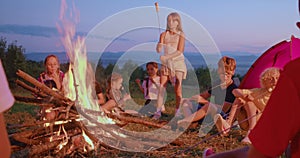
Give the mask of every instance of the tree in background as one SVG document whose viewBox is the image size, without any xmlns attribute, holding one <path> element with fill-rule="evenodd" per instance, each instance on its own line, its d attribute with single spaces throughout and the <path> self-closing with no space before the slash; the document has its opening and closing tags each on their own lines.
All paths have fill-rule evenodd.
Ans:
<svg viewBox="0 0 300 158">
<path fill-rule="evenodd" d="M 5 54 L 7 47 L 7 42 L 5 38 L 1 37 L 0 42 L 0 58 L 2 61 L 3 62 L 5 61 Z M 4 67 L 4 62 L 3 64 L 4 68 L 5 66 Z"/>
<path fill-rule="evenodd" d="M 7 77 L 9 78 L 9 82 L 12 83 L 16 80 L 17 76 L 16 73 L 18 69 L 23 69 L 21 70 L 27 71 L 26 64 L 26 60 L 24 55 L 25 49 L 21 46 L 17 46 L 17 40 L 9 45 L 8 46 L 6 56 L 6 61 Z"/>
<path fill-rule="evenodd" d="M 96 82 L 97 80 L 100 84 L 100 86 L 103 90 L 105 88 L 106 84 L 106 80 L 107 76 L 105 74 L 105 69 L 102 63 L 101 59 L 100 59 L 97 65 L 95 72 L 95 76 Z"/>
<path fill-rule="evenodd" d="M 2 37 L 0 41 L 0 56 L 4 66 L 6 74 L 7 77 L 10 85 L 11 86 L 15 85 L 14 82 L 17 78 L 16 71 L 19 69 L 26 71 L 27 71 L 27 67 L 26 60 L 24 54 L 25 50 L 22 46 L 18 46 L 16 41 L 13 42 L 7 46 L 6 43 L 7 45 L 6 39 Z"/>
</svg>

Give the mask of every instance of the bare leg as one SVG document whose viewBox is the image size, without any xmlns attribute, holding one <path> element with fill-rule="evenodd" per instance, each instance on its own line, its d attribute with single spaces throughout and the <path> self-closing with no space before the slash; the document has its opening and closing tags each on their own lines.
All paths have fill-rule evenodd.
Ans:
<svg viewBox="0 0 300 158">
<path fill-rule="evenodd" d="M 197 121 L 201 119 L 207 114 L 207 109 L 208 111 L 209 104 L 205 104 L 203 107 L 196 112 L 186 118 L 179 121 L 178 120 L 178 124 L 186 122 L 192 122 Z"/>
<path fill-rule="evenodd" d="M 252 116 L 256 115 L 257 109 L 253 102 L 246 102 L 248 103 L 244 105 L 245 109 L 247 113 L 247 116 L 248 118 L 251 117 L 248 121 L 249 121 L 249 130 L 252 130 L 256 124 L 257 120 L 257 118 Z"/>
<path fill-rule="evenodd" d="M 176 80 L 174 90 L 175 90 L 176 100 L 176 107 L 175 112 L 177 115 L 177 112 L 179 108 L 181 102 L 182 96 L 182 84 L 183 72 L 178 71 L 175 75 L 176 75 Z"/>
<path fill-rule="evenodd" d="M 182 106 L 182 110 L 183 112 L 184 118 L 186 118 L 191 115 L 192 115 L 192 106 L 193 106 L 191 102 L 188 100 L 183 100 Z"/>
<path fill-rule="evenodd" d="M 257 118 L 252 116 L 256 115 L 257 109 L 254 103 L 252 102 L 246 102 L 248 103 L 244 105 L 245 109 L 247 113 L 247 118 L 249 118 L 248 123 L 249 121 L 249 128 L 247 133 L 245 137 L 242 141 L 242 142 L 247 143 L 251 143 L 250 138 L 249 140 L 248 136 L 250 132 L 254 127 L 256 125 L 257 119 Z"/>
<path fill-rule="evenodd" d="M 166 89 L 166 85 L 168 80 L 168 76 L 162 75 L 161 74 L 160 83 L 161 83 L 159 89 L 158 97 L 157 99 L 157 103 L 156 107 L 157 109 L 153 117 L 155 119 L 159 119 L 161 117 L 161 113 L 164 102 L 164 96 Z"/>
<path fill-rule="evenodd" d="M 111 111 L 117 104 L 116 103 L 113 99 L 108 100 L 105 104 L 104 104 L 100 107 L 105 111 L 103 112 L 107 112 L 106 113 Z"/>
<path fill-rule="evenodd" d="M 242 104 L 240 99 L 235 99 L 233 103 L 228 117 L 227 122 L 229 125 L 232 125 L 232 123 L 235 119 L 236 112 L 239 106 L 240 107 Z"/>
<path fill-rule="evenodd" d="M 161 81 L 160 81 L 161 83 L 159 88 L 159 92 L 157 100 L 157 111 L 160 111 L 162 107 L 164 100 L 164 96 L 166 89 L 167 82 L 168 80 L 168 76 L 166 76 L 162 75 L 161 77 Z"/>
</svg>

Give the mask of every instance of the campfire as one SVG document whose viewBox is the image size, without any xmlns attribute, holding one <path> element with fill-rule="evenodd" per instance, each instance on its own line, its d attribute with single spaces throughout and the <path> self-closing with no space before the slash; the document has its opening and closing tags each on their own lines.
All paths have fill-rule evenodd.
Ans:
<svg viewBox="0 0 300 158">
<path fill-rule="evenodd" d="M 17 133 L 12 134 L 13 139 L 26 145 L 20 149 L 29 150 L 29 156 L 42 155 L 50 152 L 60 157 L 67 156 L 71 156 L 75 154 L 83 155 L 93 151 L 97 153 L 101 146 L 103 149 L 116 148 L 123 150 L 136 151 L 147 151 L 159 148 L 166 144 L 173 141 L 171 126 L 160 124 L 154 121 L 149 121 L 137 116 L 133 116 L 122 113 L 111 113 L 107 114 L 102 111 L 92 97 L 93 89 L 93 83 L 87 80 L 93 78 L 94 74 L 87 60 L 84 37 L 76 37 L 75 25 L 77 21 L 73 21 L 67 18 L 64 14 L 68 8 L 65 1 L 62 2 L 60 19 L 61 23 L 57 24 L 58 30 L 63 35 L 61 39 L 70 60 L 70 66 L 63 83 L 64 89 L 63 93 L 51 89 L 22 70 L 18 70 L 17 75 L 22 79 L 15 81 L 18 85 L 35 94 L 37 98 L 14 96 L 17 101 L 34 104 L 42 107 L 43 111 L 40 119 L 33 124 L 12 125 L 7 128 L 19 129 Z M 140 124 L 157 128 L 158 132 L 141 133 L 127 130 L 121 127 L 129 123 Z M 69 14 L 73 16 L 77 14 Z"/>
<path fill-rule="evenodd" d="M 26 83 L 20 80 L 15 81 L 18 85 L 36 94 L 40 98 L 34 98 L 15 96 L 16 100 L 22 102 L 31 103 L 35 105 L 41 106 L 46 110 L 39 120 L 32 124 L 12 125 L 7 128 L 20 130 L 12 135 L 14 139 L 27 145 L 26 148 L 30 147 L 29 152 L 30 155 L 42 154 L 49 151 L 63 155 L 70 155 L 75 153 L 85 153 L 99 149 L 100 145 L 106 148 L 111 148 L 110 146 L 117 147 L 121 149 L 126 149 L 126 146 L 147 149 L 160 147 L 162 142 L 170 141 L 163 136 L 152 134 L 147 134 L 130 131 L 120 128 L 125 123 L 134 123 L 152 127 L 161 128 L 167 132 L 170 131 L 170 127 L 152 121 L 148 121 L 140 117 L 114 113 L 108 114 L 104 114 L 100 109 L 99 111 L 87 108 L 77 102 L 79 101 L 74 101 L 51 89 L 26 73 L 20 70 L 18 70 L 17 75 L 34 85 L 34 87 L 30 86 Z M 144 139 L 151 140 L 152 143 L 141 141 Z"/>
</svg>

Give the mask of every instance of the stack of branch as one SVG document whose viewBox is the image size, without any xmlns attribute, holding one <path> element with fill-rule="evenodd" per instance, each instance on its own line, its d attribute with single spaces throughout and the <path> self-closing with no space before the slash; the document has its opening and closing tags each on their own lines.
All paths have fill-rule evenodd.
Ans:
<svg viewBox="0 0 300 158">
<path fill-rule="evenodd" d="M 18 70 L 17 75 L 27 82 L 31 83 L 33 87 L 20 80 L 15 80 L 18 85 L 35 94 L 38 97 L 31 98 L 27 97 L 15 96 L 15 100 L 41 106 L 48 110 L 42 117 L 33 124 L 11 125 L 9 128 L 19 129 L 19 132 L 12 134 L 13 139 L 26 144 L 28 150 L 30 155 L 41 154 L 50 151 L 54 151 L 64 156 L 74 154 L 74 150 L 78 152 L 78 148 L 84 149 L 88 146 L 92 146 L 86 141 L 82 141 L 84 132 L 95 145 L 95 150 L 100 145 L 106 148 L 110 148 L 107 144 L 111 145 L 120 149 L 132 148 L 143 150 L 147 150 L 160 147 L 165 143 L 171 140 L 165 136 L 155 133 L 141 133 L 125 130 L 119 126 L 102 123 L 99 121 L 99 117 L 106 117 L 110 118 L 116 122 L 143 124 L 143 125 L 150 126 L 164 130 L 166 135 L 170 131 L 170 127 L 151 121 L 146 120 L 140 117 L 124 115 L 121 113 L 117 113 L 105 114 L 101 111 L 95 111 L 76 104 L 75 102 L 67 98 L 62 94 L 53 90 L 21 70 Z"/>
</svg>

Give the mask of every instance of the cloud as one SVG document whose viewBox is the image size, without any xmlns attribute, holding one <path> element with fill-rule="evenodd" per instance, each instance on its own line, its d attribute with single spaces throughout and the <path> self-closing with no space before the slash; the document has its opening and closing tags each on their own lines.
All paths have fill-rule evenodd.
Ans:
<svg viewBox="0 0 300 158">
<path fill-rule="evenodd" d="M 107 37 L 100 35 L 95 35 L 91 34 L 87 36 L 90 38 L 99 39 L 107 41 L 112 41 L 127 42 L 136 42 L 136 40 L 134 40 L 131 38 L 116 37 Z"/>
<path fill-rule="evenodd" d="M 52 27 L 33 25 L 19 25 L 11 24 L 8 24 L 4 25 L 0 25 L 0 33 L 10 34 L 21 35 L 29 36 L 44 37 L 48 38 L 55 37 L 59 37 L 60 35 L 56 27 Z M 98 39 L 107 40 L 111 41 L 116 40 L 120 42 L 131 42 L 134 40 L 127 38 L 117 37 L 113 38 L 111 37 L 107 37 L 96 35 L 91 35 L 90 37 Z M 76 35 L 79 36 L 87 36 L 87 33 L 85 32 L 76 32 Z"/>
<path fill-rule="evenodd" d="M 44 37 L 48 38 L 52 37 L 56 37 L 60 36 L 59 33 L 55 27 L 50 27 L 34 25 L 21 25 L 7 24 L 5 25 L 0 25 L 0 32 L 2 33 L 11 34 L 15 34 L 33 36 Z M 86 35 L 86 33 L 82 32 L 77 32 L 77 35 L 82 36 Z"/>
</svg>

